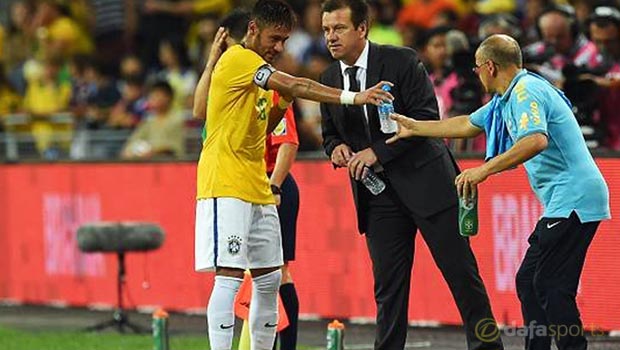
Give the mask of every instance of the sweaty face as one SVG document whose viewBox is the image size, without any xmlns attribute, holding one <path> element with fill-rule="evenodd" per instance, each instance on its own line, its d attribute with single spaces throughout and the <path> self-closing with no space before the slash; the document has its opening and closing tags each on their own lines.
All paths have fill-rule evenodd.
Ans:
<svg viewBox="0 0 620 350">
<path fill-rule="evenodd" d="M 351 19 L 351 11 L 348 7 L 330 12 L 324 12 L 322 19 L 322 26 L 326 42 L 331 55 L 334 59 L 341 60 L 350 65 L 354 64 L 358 57 L 364 49 L 367 27 L 364 22 L 356 28 Z"/>
<path fill-rule="evenodd" d="M 266 26 L 260 30 L 258 27 L 255 28 L 256 32 L 253 39 L 253 48 L 267 63 L 272 63 L 278 55 L 284 51 L 284 45 L 290 34 L 290 29 L 279 26 Z"/>
<path fill-rule="evenodd" d="M 618 42 L 620 39 L 620 33 L 618 29 L 615 25 L 611 24 L 604 27 L 600 27 L 593 22 L 590 26 L 590 35 L 592 42 L 596 45 L 598 50 L 602 53 L 608 54 L 609 55 L 616 59 L 620 58 L 620 43 Z"/>
</svg>

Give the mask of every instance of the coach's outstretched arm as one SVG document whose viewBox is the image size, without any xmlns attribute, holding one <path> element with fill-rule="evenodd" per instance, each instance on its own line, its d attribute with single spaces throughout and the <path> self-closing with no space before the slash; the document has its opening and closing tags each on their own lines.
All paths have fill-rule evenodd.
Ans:
<svg viewBox="0 0 620 350">
<path fill-rule="evenodd" d="M 468 115 L 464 115 L 441 120 L 418 120 L 394 113 L 390 117 L 398 123 L 398 128 L 396 134 L 385 142 L 388 143 L 393 143 L 400 139 L 417 136 L 445 138 L 467 138 L 476 136 L 484 131 L 471 123 Z"/>
</svg>

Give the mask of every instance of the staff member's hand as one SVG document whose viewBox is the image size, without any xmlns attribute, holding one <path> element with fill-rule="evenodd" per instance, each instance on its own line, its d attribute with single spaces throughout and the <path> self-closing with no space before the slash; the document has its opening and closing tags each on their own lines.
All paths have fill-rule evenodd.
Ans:
<svg viewBox="0 0 620 350">
<path fill-rule="evenodd" d="M 377 162 L 377 158 L 375 153 L 371 148 L 367 148 L 353 155 L 348 162 L 347 166 L 351 177 L 357 180 L 361 180 L 365 168 L 373 166 Z"/>
<path fill-rule="evenodd" d="M 397 131 L 394 136 L 386 140 L 387 144 L 393 143 L 400 139 L 411 137 L 416 135 L 415 131 L 417 120 L 395 113 L 390 114 L 390 118 L 397 122 Z"/>
<path fill-rule="evenodd" d="M 348 162 L 353 155 L 351 148 L 347 145 L 343 143 L 335 147 L 331 155 L 331 159 L 332 163 L 339 167 L 346 167 Z"/>
<path fill-rule="evenodd" d="M 474 168 L 466 169 L 455 178 L 455 183 L 459 197 L 464 198 L 473 198 L 477 195 L 477 191 L 476 186 L 480 183 L 486 180 L 489 174 L 484 166 Z"/>
</svg>

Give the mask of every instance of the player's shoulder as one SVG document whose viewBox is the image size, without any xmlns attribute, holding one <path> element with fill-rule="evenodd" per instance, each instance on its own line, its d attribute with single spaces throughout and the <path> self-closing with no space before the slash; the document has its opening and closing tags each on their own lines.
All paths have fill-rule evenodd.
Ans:
<svg viewBox="0 0 620 350">
<path fill-rule="evenodd" d="M 517 99 L 520 100 L 524 99 L 525 97 L 546 98 L 550 92 L 554 89 L 552 85 L 542 77 L 538 77 L 528 74 L 518 80 L 513 89 L 513 95 L 516 95 Z"/>
<path fill-rule="evenodd" d="M 220 59 L 228 61 L 229 60 L 239 64 L 239 63 L 250 62 L 257 60 L 263 61 L 262 57 L 252 50 L 246 48 L 239 44 L 232 46 L 223 53 Z"/>
</svg>

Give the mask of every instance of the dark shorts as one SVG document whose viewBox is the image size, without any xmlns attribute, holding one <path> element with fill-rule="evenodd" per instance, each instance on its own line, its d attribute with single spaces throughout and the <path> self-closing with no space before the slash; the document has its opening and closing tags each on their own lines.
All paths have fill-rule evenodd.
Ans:
<svg viewBox="0 0 620 350">
<path fill-rule="evenodd" d="M 282 251 L 284 259 L 284 262 L 295 260 L 295 241 L 297 237 L 297 216 L 299 213 L 299 189 L 292 175 L 289 173 L 284 180 L 281 187 L 282 191 L 282 201 L 278 209 L 278 216 L 280 216 L 280 226 L 282 234 Z M 272 176 L 269 172 L 267 175 Z"/>
<path fill-rule="evenodd" d="M 282 237 L 283 259 L 285 262 L 295 260 L 296 236 L 297 219 L 299 210 L 299 189 L 292 175 L 289 173 L 285 179 L 281 187 L 282 192 L 281 199 L 281 203 L 278 208 L 278 212 L 280 220 Z"/>
</svg>

